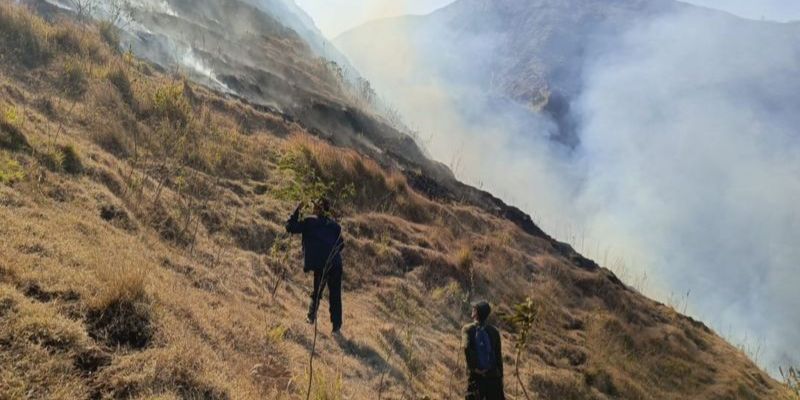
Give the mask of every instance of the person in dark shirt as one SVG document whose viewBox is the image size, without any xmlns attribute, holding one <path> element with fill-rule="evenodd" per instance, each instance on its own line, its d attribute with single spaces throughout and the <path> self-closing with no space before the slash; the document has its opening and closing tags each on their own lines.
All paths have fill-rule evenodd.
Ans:
<svg viewBox="0 0 800 400">
<path fill-rule="evenodd" d="M 503 365 L 500 332 L 487 322 L 491 309 L 490 305 L 484 301 L 473 304 L 472 311 L 473 322 L 463 327 L 462 332 L 462 346 L 465 352 L 468 376 L 467 400 L 504 400 L 503 377 Z"/>
<path fill-rule="evenodd" d="M 342 326 L 342 306 L 341 289 L 343 269 L 341 253 L 344 246 L 342 238 L 342 230 L 339 224 L 330 217 L 330 203 L 326 198 L 314 202 L 314 215 L 300 220 L 300 212 L 305 204 L 299 205 L 286 223 L 286 231 L 292 234 L 301 234 L 304 259 L 304 272 L 314 272 L 314 286 L 306 322 L 313 324 L 316 320 L 317 312 L 323 291 L 327 284 L 329 297 L 329 311 L 334 334 L 339 333 Z"/>
</svg>

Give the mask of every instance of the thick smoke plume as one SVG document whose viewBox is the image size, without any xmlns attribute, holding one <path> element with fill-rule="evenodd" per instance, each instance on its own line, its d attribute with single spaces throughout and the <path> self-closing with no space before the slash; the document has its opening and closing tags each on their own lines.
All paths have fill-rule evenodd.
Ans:
<svg viewBox="0 0 800 400">
<path fill-rule="evenodd" d="M 663 290 L 692 293 L 690 311 L 711 323 L 721 334 L 733 334 L 733 341 L 755 338 L 750 348 L 754 357 L 763 344 L 763 362 L 767 368 L 800 361 L 800 294 L 800 272 L 797 267 L 800 232 L 800 140 L 798 107 L 800 100 L 798 29 L 766 32 L 756 23 L 710 14 L 685 13 L 656 19 L 630 31 L 614 48 L 608 48 L 586 65 L 586 88 L 578 102 L 582 124 L 579 161 L 586 166 L 586 182 L 575 202 L 597 237 L 621 238 L 641 254 Z"/>
<path fill-rule="evenodd" d="M 674 12 L 652 16 L 619 35 L 598 35 L 583 58 L 573 61 L 583 65 L 579 93 L 572 101 L 571 117 L 578 127 L 578 146 L 570 149 L 551 140 L 556 123 L 486 93 L 485 74 L 467 68 L 455 77 L 452 68 L 445 79 L 436 68 L 459 59 L 481 60 L 468 47 L 431 51 L 420 46 L 414 21 L 378 31 L 385 37 L 370 37 L 376 43 L 393 42 L 394 60 L 375 47 L 376 65 L 369 60 L 371 52 L 350 55 L 380 93 L 392 102 L 421 134 L 433 156 L 451 166 L 460 178 L 493 191 L 530 212 L 546 230 L 617 271 L 649 295 L 674 304 L 705 321 L 735 343 L 746 345 L 753 358 L 770 371 L 800 361 L 800 272 L 796 264 L 800 257 L 800 131 L 800 80 L 800 28 L 757 22 L 690 7 L 676 7 Z M 504 37 L 485 37 L 476 45 L 491 49 Z M 450 35 L 426 26 L 426 35 Z"/>
</svg>

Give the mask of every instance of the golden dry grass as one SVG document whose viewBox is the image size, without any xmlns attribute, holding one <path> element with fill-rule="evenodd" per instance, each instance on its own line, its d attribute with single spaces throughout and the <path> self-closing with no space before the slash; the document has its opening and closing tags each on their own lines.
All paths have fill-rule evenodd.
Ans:
<svg viewBox="0 0 800 400">
<path fill-rule="evenodd" d="M 542 311 L 523 359 L 522 376 L 527 388 L 543 399 L 780 399 L 789 394 L 739 352 L 706 328 L 613 282 L 609 271 L 584 271 L 573 265 L 546 240 L 525 234 L 513 224 L 472 206 L 431 201 L 413 190 L 397 166 L 384 166 L 353 151 L 335 147 L 312 136 L 300 126 L 172 76 L 163 76 L 129 55 L 119 55 L 102 40 L 96 28 L 47 24 L 22 8 L 0 4 L 0 49 L 4 55 L 31 52 L 31 59 L 4 57 L 0 68 L 0 171 L 20 170 L 0 185 L 0 398 L 303 399 L 312 329 L 302 321 L 310 284 L 299 268 L 299 242 L 282 239 L 282 222 L 295 205 L 286 197 L 287 189 L 299 186 L 298 175 L 312 171 L 321 184 L 339 191 L 352 185 L 353 195 L 341 209 L 347 244 L 345 256 L 345 336 L 339 339 L 328 335 L 323 309 L 312 395 L 317 399 L 393 399 L 461 399 L 465 374 L 459 343 L 459 327 L 467 321 L 470 298 L 488 297 L 501 313 L 530 296 Z M 80 93 L 64 90 L 64 67 L 76 62 L 84 73 Z M 509 327 L 502 324 L 508 364 L 513 347 Z M 510 376 L 506 379 L 509 398 L 521 398 Z"/>
</svg>

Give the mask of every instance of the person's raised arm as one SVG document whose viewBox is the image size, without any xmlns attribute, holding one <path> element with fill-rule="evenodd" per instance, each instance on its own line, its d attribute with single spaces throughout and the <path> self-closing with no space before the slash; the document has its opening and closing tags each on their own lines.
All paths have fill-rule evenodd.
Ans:
<svg viewBox="0 0 800 400">
<path fill-rule="evenodd" d="M 299 219 L 301 209 L 303 208 L 304 204 L 301 202 L 297 207 L 286 223 L 285 227 L 287 232 L 293 234 L 299 234 L 304 232 L 305 227 L 305 223 Z"/>
</svg>

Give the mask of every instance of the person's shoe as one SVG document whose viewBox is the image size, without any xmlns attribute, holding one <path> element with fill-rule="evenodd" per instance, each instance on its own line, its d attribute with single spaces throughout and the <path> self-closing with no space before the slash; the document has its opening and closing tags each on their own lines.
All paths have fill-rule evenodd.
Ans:
<svg viewBox="0 0 800 400">
<path fill-rule="evenodd" d="M 313 325 L 315 322 L 315 318 L 313 316 L 309 315 L 306 318 L 306 323 Z"/>
<path fill-rule="evenodd" d="M 341 331 L 341 327 L 334 327 L 332 331 L 332 335 L 338 336 L 342 335 Z"/>
</svg>

